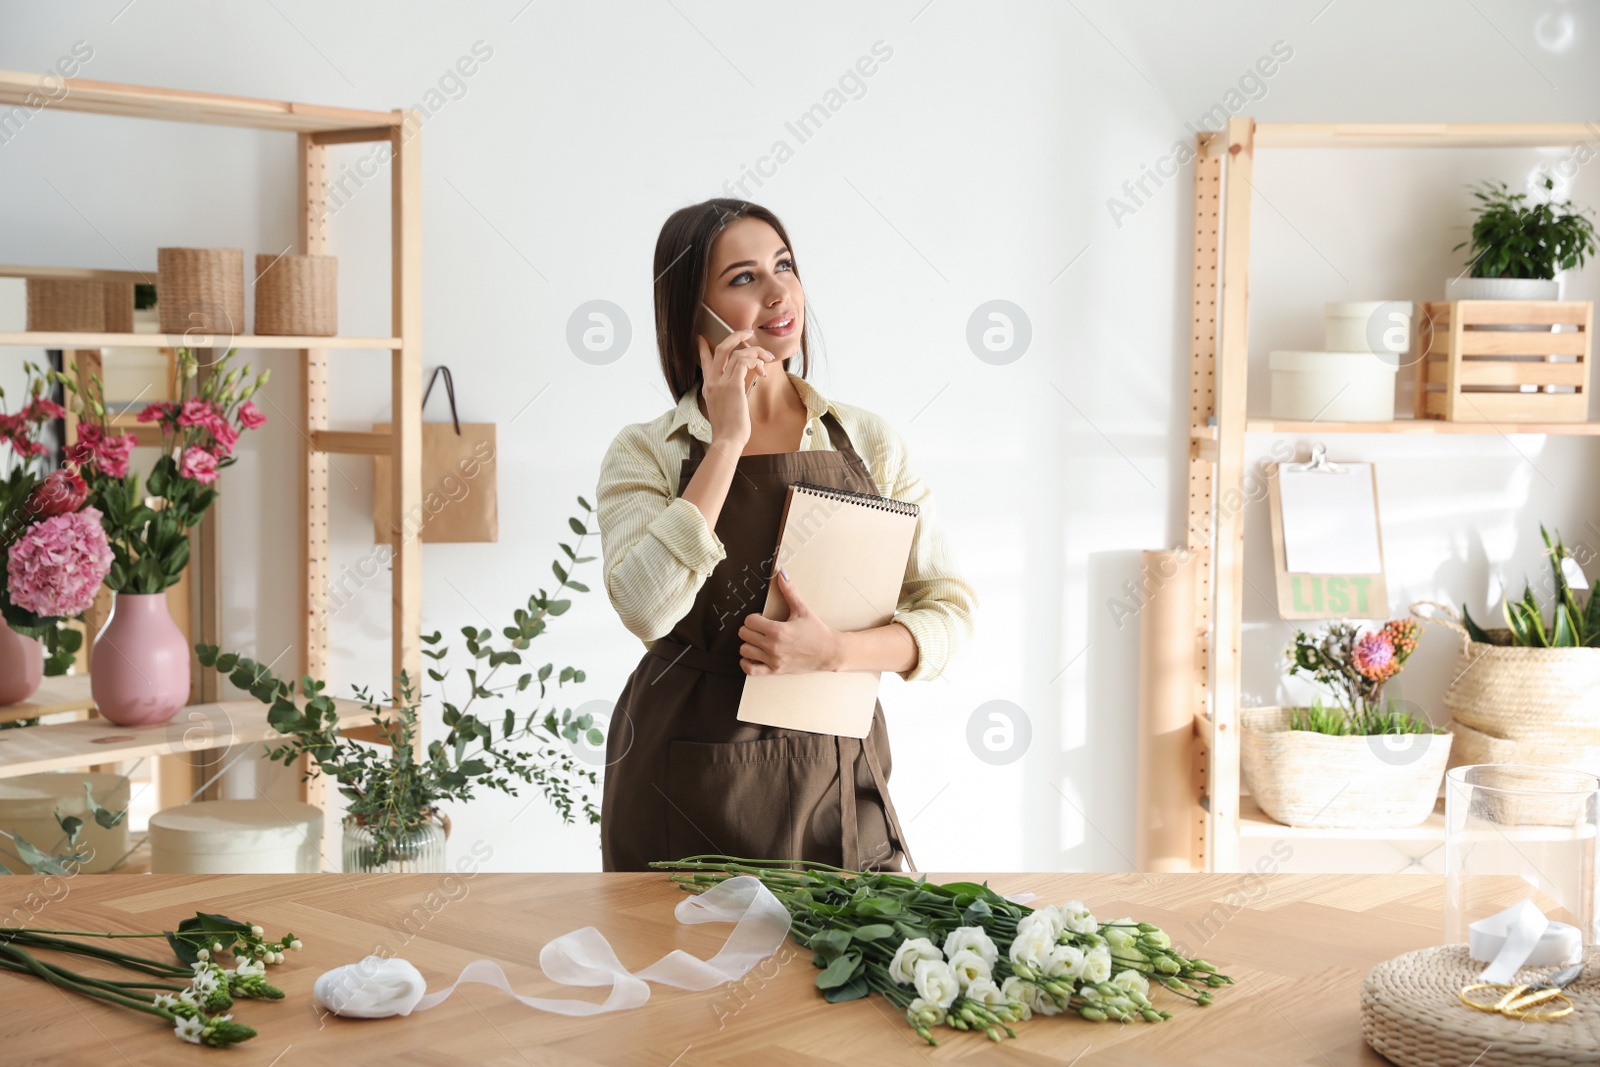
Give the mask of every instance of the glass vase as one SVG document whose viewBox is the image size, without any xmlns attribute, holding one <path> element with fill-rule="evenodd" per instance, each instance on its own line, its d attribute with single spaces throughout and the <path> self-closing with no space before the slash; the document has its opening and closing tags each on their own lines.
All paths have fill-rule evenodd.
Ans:
<svg viewBox="0 0 1600 1067">
<path fill-rule="evenodd" d="M 346 816 L 342 825 L 342 869 L 344 873 L 442 873 L 446 871 L 446 843 L 449 825 L 448 818 L 441 813 L 430 813 L 423 823 L 407 829 L 388 829 L 380 834 L 377 827 L 352 816 Z"/>
<path fill-rule="evenodd" d="M 1445 943 L 1468 943 L 1470 925 L 1524 899 L 1531 899 L 1550 920 L 1570 924 L 1580 931 L 1584 946 L 1600 942 L 1596 895 L 1600 882 L 1600 850 L 1596 850 L 1600 815 L 1600 777 L 1571 767 L 1485 764 L 1456 767 L 1446 773 L 1446 875 Z"/>
</svg>

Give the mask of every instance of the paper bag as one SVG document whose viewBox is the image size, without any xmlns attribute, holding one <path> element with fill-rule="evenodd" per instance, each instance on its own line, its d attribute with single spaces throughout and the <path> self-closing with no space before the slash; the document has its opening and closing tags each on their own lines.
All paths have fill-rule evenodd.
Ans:
<svg viewBox="0 0 1600 1067">
<path fill-rule="evenodd" d="M 422 423 L 421 506 L 417 514 L 405 516 L 402 536 L 419 535 L 422 542 L 496 542 L 498 538 L 496 431 L 495 423 L 462 423 L 457 419 L 453 383 L 448 367 L 437 367 L 422 400 L 425 408 L 434 380 L 443 372 L 452 415 L 451 422 Z M 376 544 L 393 544 L 389 507 L 393 461 L 387 456 L 374 456 L 374 538 Z M 374 424 L 375 432 L 389 432 L 390 424 Z"/>
</svg>

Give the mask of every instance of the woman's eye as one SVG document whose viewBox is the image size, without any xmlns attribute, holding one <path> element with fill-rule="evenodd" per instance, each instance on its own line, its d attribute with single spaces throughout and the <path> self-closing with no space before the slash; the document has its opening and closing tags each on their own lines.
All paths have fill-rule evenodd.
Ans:
<svg viewBox="0 0 1600 1067">
<path fill-rule="evenodd" d="M 731 279 L 730 284 L 743 284 L 740 279 L 747 279 L 752 277 L 752 272 L 747 270 L 742 272 Z M 777 266 L 780 270 L 786 267 L 788 270 L 793 271 L 795 266 L 793 259 L 785 259 L 778 262 Z"/>
</svg>

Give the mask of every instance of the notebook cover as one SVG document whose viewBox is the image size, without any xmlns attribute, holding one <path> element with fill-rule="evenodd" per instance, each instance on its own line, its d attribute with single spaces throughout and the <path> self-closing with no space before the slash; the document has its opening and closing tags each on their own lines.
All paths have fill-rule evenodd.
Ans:
<svg viewBox="0 0 1600 1067">
<path fill-rule="evenodd" d="M 812 610 L 832 628 L 843 631 L 870 629 L 890 623 L 898 603 L 918 521 L 916 505 L 868 494 L 798 483 L 786 493 L 773 569 L 783 566 Z M 739 721 L 861 738 L 871 730 L 881 671 L 825 671 L 745 677 L 737 717 Z M 780 622 L 789 618 L 789 608 L 775 582 L 770 580 L 763 615 Z"/>
</svg>

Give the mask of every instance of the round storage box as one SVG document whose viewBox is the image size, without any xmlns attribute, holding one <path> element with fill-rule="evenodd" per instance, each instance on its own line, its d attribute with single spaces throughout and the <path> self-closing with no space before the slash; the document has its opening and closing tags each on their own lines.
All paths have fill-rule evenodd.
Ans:
<svg viewBox="0 0 1600 1067">
<path fill-rule="evenodd" d="M 1415 305 L 1407 301 L 1364 301 L 1360 302 L 1330 302 L 1325 305 L 1325 345 L 1329 352 L 1386 353 L 1399 357 L 1410 352 Z"/>
<path fill-rule="evenodd" d="M 1270 355 L 1271 387 L 1270 411 L 1272 419 L 1329 422 L 1352 421 L 1393 421 L 1395 405 L 1396 364 L 1378 355 L 1366 352 L 1273 351 Z"/>
<path fill-rule="evenodd" d="M 163 332 L 180 335 L 189 332 L 231 335 L 245 333 L 245 311 L 242 249 L 210 249 L 167 247 L 158 249 L 157 307 Z"/>
<path fill-rule="evenodd" d="M 102 828 L 95 820 L 88 806 L 84 782 L 88 782 L 98 805 L 113 812 L 126 810 L 131 792 L 126 777 L 114 773 L 46 772 L 0 779 L 0 828 L 23 839 L 51 857 L 69 852 L 67 840 L 55 817 L 58 812 L 62 817 L 74 816 L 84 821 L 78 837 L 78 850 L 90 856 L 78 870 L 82 873 L 103 873 L 127 854 L 129 837 L 126 817 L 113 829 Z M 0 863 L 15 874 L 32 874 L 32 870 L 19 862 L 9 845 L 0 854 Z"/>
<path fill-rule="evenodd" d="M 327 255 L 281 255 L 257 254 L 256 261 L 255 303 L 255 334 L 263 335 L 334 336 L 337 332 L 337 258 Z"/>
<path fill-rule="evenodd" d="M 238 799 L 195 802 L 158 812 L 150 817 L 151 873 L 318 873 L 321 869 L 322 809 L 303 802 Z"/>
</svg>

